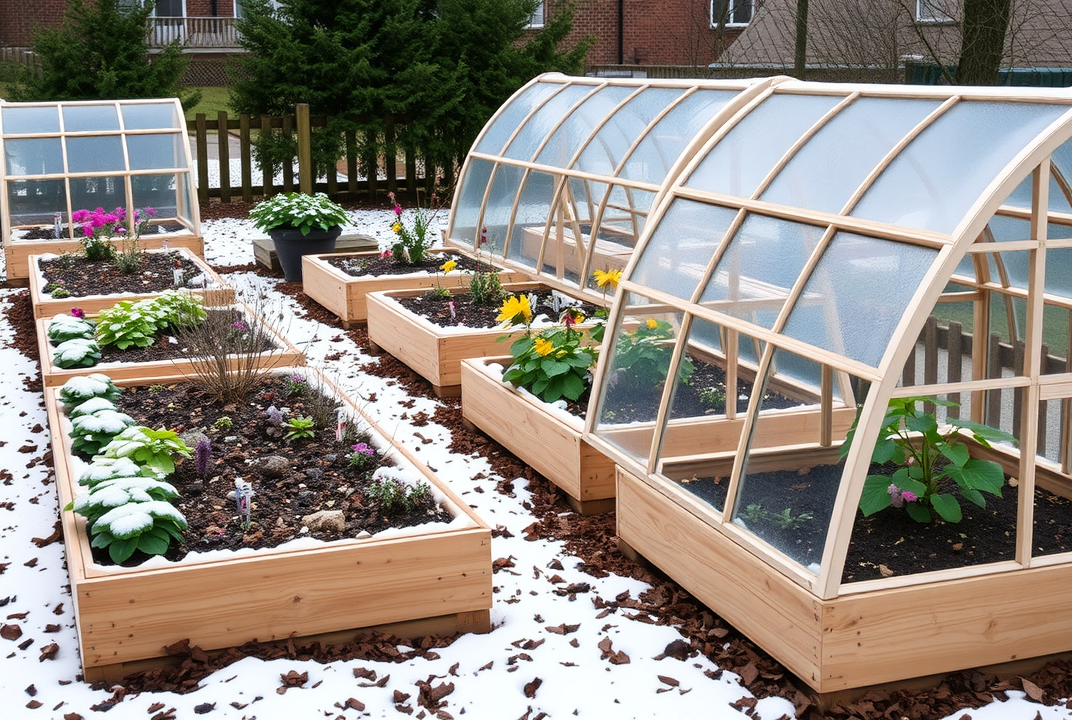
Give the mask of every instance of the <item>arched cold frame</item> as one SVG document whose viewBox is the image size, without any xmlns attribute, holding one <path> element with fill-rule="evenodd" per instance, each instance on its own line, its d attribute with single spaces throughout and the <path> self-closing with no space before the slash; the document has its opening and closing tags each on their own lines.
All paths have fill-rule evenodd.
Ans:
<svg viewBox="0 0 1072 720">
<path fill-rule="evenodd" d="M 482 130 L 461 171 L 448 230 L 449 241 L 538 276 L 550 285 L 601 295 L 591 280 L 593 271 L 624 270 L 657 197 L 681 159 L 683 151 L 719 123 L 712 120 L 732 114 L 768 81 L 609 80 L 548 74 L 537 77 L 508 100 Z"/>
<path fill-rule="evenodd" d="M 190 151 L 181 107 L 176 99 L 137 100 L 12 103 L 0 102 L 0 191 L 5 201 L 0 223 L 7 259 L 8 279 L 26 276 L 27 255 L 75 250 L 82 231 L 69 221 L 73 212 L 81 210 L 124 208 L 128 215 L 149 207 L 156 213 L 142 247 L 160 247 L 165 240 L 203 252 Z"/>
<path fill-rule="evenodd" d="M 1072 363 L 1068 349 L 1072 310 L 1072 92 L 805 83 L 781 78 L 747 87 L 685 145 L 654 196 L 619 287 L 596 376 L 584 437 L 618 464 L 618 535 L 820 691 L 846 688 L 1072 649 L 1065 589 L 1072 577 L 1072 421 Z"/>
</svg>

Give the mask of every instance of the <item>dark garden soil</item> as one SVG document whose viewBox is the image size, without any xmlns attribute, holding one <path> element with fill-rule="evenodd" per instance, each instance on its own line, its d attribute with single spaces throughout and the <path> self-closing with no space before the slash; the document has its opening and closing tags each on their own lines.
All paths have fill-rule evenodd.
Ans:
<svg viewBox="0 0 1072 720">
<path fill-rule="evenodd" d="M 54 226 L 33 228 L 22 231 L 18 238 L 21 240 L 56 240 L 55 231 Z M 164 232 L 175 232 L 184 229 L 184 226 L 176 222 L 153 223 L 150 232 L 161 232 L 157 228 L 162 228 Z M 60 240 L 68 239 L 68 225 L 64 224 L 62 227 Z M 80 229 L 76 227 L 75 232 L 75 238 L 78 239 L 83 235 Z"/>
<path fill-rule="evenodd" d="M 121 273 L 110 260 L 87 260 L 82 254 L 40 261 L 40 266 L 47 284 L 44 289 L 47 295 L 57 286 L 70 297 L 124 293 L 142 294 L 160 292 L 174 288 L 174 268 L 177 260 L 182 273 L 182 286 L 202 272 L 197 265 L 179 253 L 148 252 L 143 254 L 141 265 L 135 273 Z"/>
<path fill-rule="evenodd" d="M 430 384 L 388 354 L 360 368 L 404 389 L 409 396 L 435 400 L 438 408 L 431 417 L 410 417 L 415 425 L 434 421 L 451 432 L 450 450 L 466 456 L 476 454 L 488 459 L 492 472 L 501 477 L 496 492 L 513 495 L 515 477 L 526 480 L 526 507 L 534 518 L 523 532 L 528 540 L 555 539 L 565 544 L 565 552 L 582 560 L 579 567 L 596 578 L 612 573 L 647 583 L 650 587 L 634 596 L 628 592 L 606 599 L 583 587 L 572 587 L 577 602 L 595 602 L 613 624 L 619 612 L 653 624 L 673 627 L 681 636 L 666 647 L 659 666 L 704 655 L 726 670 L 737 674 L 749 694 L 734 705 L 747 712 L 758 699 L 776 695 L 792 702 L 798 720 L 931 720 L 937 717 L 971 718 L 971 709 L 1010 697 L 1006 691 L 1023 692 L 1040 703 L 1065 705 L 1062 699 L 1072 697 L 1072 666 L 1066 660 L 1053 661 L 1033 672 L 1002 676 L 970 670 L 953 673 L 932 689 L 874 690 L 860 697 L 843 697 L 820 709 L 780 664 L 658 570 L 632 561 L 617 550 L 614 513 L 586 517 L 570 512 L 559 490 L 497 443 L 463 426 L 460 399 L 437 399 Z M 202 678 L 245 657 L 324 662 L 359 659 L 405 663 L 416 657 L 436 658 L 436 649 L 452 644 L 453 637 L 432 636 L 405 640 L 375 632 L 357 634 L 351 642 L 336 644 L 290 640 L 278 643 L 250 643 L 215 654 L 180 644 L 170 648 L 176 663 L 128 677 L 121 684 L 107 684 L 114 697 L 94 707 L 103 713 L 130 693 L 161 691 L 189 692 L 197 689 Z M 37 360 L 34 317 L 27 291 L 12 294 L 4 311 L 16 330 L 13 345 L 31 360 Z M 276 288 L 293 296 L 310 319 L 338 328 L 338 319 L 302 293 L 300 283 L 280 283 Z M 245 217 L 250 205 L 240 202 L 222 203 L 214 199 L 201 207 L 201 218 Z M 367 330 L 358 327 L 335 337 L 347 336 L 367 351 Z M 381 197 L 343 204 L 347 207 L 383 208 Z M 26 386 L 40 390 L 40 376 L 26 379 Z M 500 526 L 492 530 L 495 537 L 509 536 L 509 530 Z M 255 266 L 228 269 L 271 274 Z M 468 500 L 480 512 L 480 495 L 472 495 Z M 509 572 L 508 563 L 496 563 L 497 572 Z M 553 557 L 546 567 L 553 571 L 558 562 Z M 497 602 L 512 602 L 512 598 L 497 598 Z"/>
<path fill-rule="evenodd" d="M 464 281 L 463 272 L 487 271 L 491 266 L 459 253 L 437 253 L 426 257 L 420 262 L 408 265 L 398 262 L 391 258 L 385 258 L 374 255 L 366 257 L 331 257 L 326 259 L 329 264 L 354 277 L 370 277 L 411 274 L 420 271 L 440 275 L 444 287 L 454 288 Z M 440 271 L 440 267 L 449 260 L 456 262 L 456 266 L 446 276 Z"/>
<path fill-rule="evenodd" d="M 459 326 L 477 329 L 485 329 L 497 327 L 500 323 L 496 319 L 500 311 L 500 302 L 483 305 L 474 303 L 467 292 L 454 292 L 452 295 L 441 297 L 428 293 L 412 297 L 394 297 L 396 301 L 406 309 L 441 327 L 455 327 Z M 550 288 L 541 287 L 525 293 L 536 297 L 535 303 L 530 300 L 533 317 L 544 314 L 553 321 L 558 321 L 561 310 L 555 311 L 553 304 L 554 293 Z M 583 302 L 576 306 L 588 317 L 592 317 L 599 308 L 593 304 Z M 508 353 L 509 347 L 504 345 L 503 353 Z"/>
<path fill-rule="evenodd" d="M 315 437 L 286 441 L 281 427 L 273 425 L 266 413 L 269 407 L 289 408 L 288 417 L 315 415 L 318 406 L 330 419 L 332 403 L 318 398 L 310 382 L 300 394 L 289 393 L 286 380 L 277 376 L 268 379 L 243 402 L 218 406 L 202 389 L 191 383 L 126 389 L 116 405 L 146 427 L 173 429 L 196 445 L 195 437 L 208 437 L 211 449 L 207 470 L 202 475 L 193 460 L 184 460 L 167 480 L 175 485 L 181 496 L 176 505 L 189 524 L 183 543 L 167 552 L 168 559 L 176 560 L 193 551 L 248 548 L 269 548 L 302 536 L 328 541 L 436 521 L 449 522 L 452 516 L 427 495 L 408 511 L 397 505 L 387 509 L 377 500 L 365 496 L 373 471 L 383 463 L 382 454 L 375 455 L 363 469 L 352 468 L 347 458 L 353 444 L 370 438 L 351 436 L 341 442 L 335 440 L 334 428 L 317 427 Z M 236 477 L 252 482 L 251 525 L 246 529 L 233 497 Z M 332 509 L 345 515 L 345 526 L 322 528 L 302 522 L 305 516 Z M 96 560 L 107 564 L 106 554 Z"/>
</svg>

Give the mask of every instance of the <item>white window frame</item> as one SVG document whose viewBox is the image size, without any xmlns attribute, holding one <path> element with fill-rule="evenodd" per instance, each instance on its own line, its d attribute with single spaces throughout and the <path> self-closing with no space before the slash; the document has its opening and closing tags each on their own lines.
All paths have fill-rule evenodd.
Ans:
<svg viewBox="0 0 1072 720">
<path fill-rule="evenodd" d="M 530 18 L 527 28 L 538 29 L 544 27 L 545 23 L 546 4 L 545 0 L 539 0 L 535 11 Z"/>
<path fill-rule="evenodd" d="M 949 0 L 916 0 L 915 15 L 915 19 L 917 23 L 929 24 L 944 24 L 956 22 L 951 12 L 950 4 Z"/>
<path fill-rule="evenodd" d="M 726 27 L 746 27 L 754 16 L 756 8 L 760 3 L 755 0 L 724 0 L 728 5 L 728 12 L 727 16 Z M 710 27 L 714 28 L 719 26 L 721 17 L 716 17 L 716 13 L 715 8 L 716 0 L 710 0 L 709 5 L 709 11 Z M 747 8 L 747 20 L 741 21 L 737 20 L 738 13 Z"/>
</svg>

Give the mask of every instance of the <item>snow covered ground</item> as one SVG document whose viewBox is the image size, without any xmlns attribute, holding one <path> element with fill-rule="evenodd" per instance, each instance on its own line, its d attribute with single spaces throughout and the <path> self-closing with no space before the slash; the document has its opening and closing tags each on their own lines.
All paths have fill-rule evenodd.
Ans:
<svg viewBox="0 0 1072 720">
<path fill-rule="evenodd" d="M 348 392 L 377 397 L 368 407 L 400 442 L 420 445 L 422 458 L 462 495 L 492 527 L 502 525 L 514 536 L 493 539 L 492 558 L 513 557 L 518 574 L 497 572 L 491 634 L 463 636 L 432 660 L 420 659 L 399 664 L 359 660 L 330 663 L 245 659 L 213 674 L 192 694 L 150 693 L 126 697 L 109 711 L 108 719 L 143 718 L 174 708 L 171 718 L 248 718 L 271 719 L 397 717 L 395 692 L 417 696 L 416 682 L 453 683 L 456 689 L 445 697 L 448 716 L 487 720 L 582 717 L 609 720 L 632 718 L 744 718 L 745 713 L 730 706 L 749 694 L 732 672 L 709 678 L 718 667 L 704 657 L 654 660 L 678 634 L 670 627 L 652 625 L 617 613 L 604 618 L 588 598 L 558 596 L 544 569 L 553 557 L 565 568 L 554 571 L 568 582 L 589 582 L 593 594 L 607 599 L 627 591 L 635 598 L 645 587 L 634 580 L 612 576 L 598 580 L 577 570 L 578 560 L 553 541 L 525 541 L 523 530 L 533 519 L 523 506 L 527 496 L 524 479 L 515 480 L 516 498 L 496 492 L 497 478 L 483 458 L 454 456 L 446 450 L 448 430 L 433 424 L 418 428 L 426 444 L 413 437 L 417 429 L 401 417 L 404 392 L 395 384 L 362 374 L 355 368 L 371 359 L 334 329 L 295 316 L 288 335 L 320 367 Z M 4 315 L 0 320 L 0 414 L 8 428 L 0 437 L 0 590 L 0 719 L 97 717 L 91 707 L 113 696 L 76 680 L 80 672 L 72 606 L 61 542 L 37 547 L 32 539 L 50 536 L 58 514 L 55 483 L 43 460 L 49 441 L 42 398 L 25 387 L 24 380 L 35 375 L 35 366 L 11 347 L 12 330 Z M 252 263 L 251 227 L 246 221 L 220 220 L 203 222 L 207 259 L 215 266 Z M 1036 704 L 1013 690 L 1008 699 L 969 712 L 973 720 L 1020 720 L 1072 718 L 1070 710 Z M 224 276 L 242 292 L 263 291 L 285 307 L 295 311 L 294 302 L 275 290 L 276 281 L 245 272 Z M 389 215 L 385 212 L 357 211 L 348 230 L 386 238 Z M 786 698 L 761 698 L 749 716 L 766 720 L 795 717 L 793 706 Z M 607 638 L 632 660 L 627 664 L 610 664 L 597 645 Z M 308 672 L 308 682 L 279 695 L 282 674 Z M 354 669 L 371 670 L 388 679 L 381 687 L 355 677 Z M 418 399 L 409 414 L 434 413 L 434 400 Z M 566 636 L 546 629 L 564 624 L 580 626 Z M 538 677 L 542 682 L 530 698 L 525 686 Z M 365 706 L 361 712 L 345 705 L 353 697 Z M 0 307 L 17 291 L 1 290 Z M 341 357 L 325 363 L 324 357 L 342 352 Z M 676 679 L 676 688 L 659 677 Z"/>
</svg>

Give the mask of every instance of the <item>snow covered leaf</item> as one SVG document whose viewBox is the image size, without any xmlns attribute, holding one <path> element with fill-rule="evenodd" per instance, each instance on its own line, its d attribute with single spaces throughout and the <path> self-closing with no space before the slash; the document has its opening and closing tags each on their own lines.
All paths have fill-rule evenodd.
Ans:
<svg viewBox="0 0 1072 720">
<path fill-rule="evenodd" d="M 99 347 L 94 339 L 74 338 L 58 344 L 53 355 L 53 364 L 60 368 L 89 367 L 96 364 L 101 356 Z"/>
<path fill-rule="evenodd" d="M 61 388 L 59 392 L 59 398 L 62 404 L 70 411 L 81 403 L 94 397 L 102 397 L 114 401 L 120 396 L 121 391 L 108 376 L 101 373 L 93 373 L 89 375 L 71 378 Z"/>
<path fill-rule="evenodd" d="M 122 477 L 129 477 L 146 476 L 146 470 L 128 458 L 114 458 L 95 457 L 92 462 L 82 473 L 79 478 L 79 484 L 91 487 L 102 481 Z M 150 471 L 151 476 L 156 474 Z"/>
<path fill-rule="evenodd" d="M 93 397 L 80 404 L 69 413 L 70 418 L 75 418 L 81 415 L 86 415 L 95 413 L 101 410 L 116 410 L 114 403 L 109 399 L 102 397 Z"/>
<path fill-rule="evenodd" d="M 127 428 L 136 424 L 135 420 L 127 414 L 113 410 L 101 410 L 96 413 L 78 416 L 72 420 L 72 431 L 79 434 L 98 433 L 113 436 L 117 435 Z"/>
<path fill-rule="evenodd" d="M 139 503 L 130 503 L 110 510 L 94 522 L 94 530 L 100 529 L 109 533 L 119 539 L 128 539 L 148 530 L 158 520 L 166 520 L 182 528 L 186 528 L 186 521 L 182 514 L 169 503 L 164 501 L 152 501 Z"/>
</svg>

